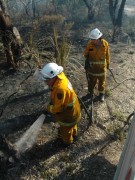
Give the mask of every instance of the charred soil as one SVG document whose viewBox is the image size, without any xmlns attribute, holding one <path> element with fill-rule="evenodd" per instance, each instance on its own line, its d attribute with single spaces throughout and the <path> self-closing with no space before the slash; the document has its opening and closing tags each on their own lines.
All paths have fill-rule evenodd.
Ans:
<svg viewBox="0 0 135 180">
<path fill-rule="evenodd" d="M 41 129 L 35 145 L 28 151 L 22 155 L 19 161 L 12 163 L 8 163 L 4 166 L 0 168 L 1 172 L 0 179 L 32 179 L 66 179 L 103 180 L 109 180 L 113 179 L 126 137 L 129 126 L 123 127 L 128 117 L 134 110 L 135 102 L 135 85 L 134 80 L 124 80 L 128 78 L 135 78 L 134 70 L 135 66 L 135 62 L 134 45 L 116 44 L 110 44 L 111 58 L 111 67 L 116 80 L 119 82 L 125 81 L 118 85 L 114 80 L 111 73 L 108 70 L 107 77 L 107 84 L 105 102 L 102 103 L 98 101 L 96 90 L 93 105 L 93 121 L 92 125 L 88 125 L 90 120 L 82 106 L 82 119 L 78 126 L 79 126 L 79 131 L 78 140 L 68 148 L 62 148 L 57 140 L 58 126 L 50 117 L 46 119 Z M 0 119 L 0 123 L 1 135 L 5 134 L 7 139 L 14 144 L 37 118 L 40 114 L 42 105 L 46 102 L 49 96 L 48 91 L 44 89 L 44 86 L 35 80 L 32 76 L 36 66 L 32 60 L 27 61 L 31 64 L 31 69 L 26 62 L 21 62 L 19 70 L 15 72 L 11 70 L 4 69 L 3 65 L 5 61 L 1 51 L 1 56 L 2 60 L 0 66 L 0 108 L 1 112 Z M 72 83 L 75 90 L 84 103 L 89 113 L 91 112 L 91 102 L 87 94 L 87 83 L 83 66 L 84 62 L 83 54 L 84 46 L 73 45 L 72 48 L 65 72 Z M 0 153 L 5 153 L 1 148 Z M 46 63 L 45 59 L 43 63 Z M 124 128 L 124 131 L 120 130 Z M 9 158 L 7 154 L 5 156 Z"/>
</svg>

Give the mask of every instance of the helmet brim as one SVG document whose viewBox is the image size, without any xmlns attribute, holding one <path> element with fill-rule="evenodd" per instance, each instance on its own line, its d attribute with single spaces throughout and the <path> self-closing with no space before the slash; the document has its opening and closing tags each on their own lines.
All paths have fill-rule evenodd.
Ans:
<svg viewBox="0 0 135 180">
<path fill-rule="evenodd" d="M 38 81 L 42 81 L 42 76 L 40 71 L 41 70 L 37 68 L 34 73 L 33 75 L 34 79 Z"/>
<path fill-rule="evenodd" d="M 34 78 L 38 81 L 46 81 L 50 79 L 50 78 L 46 76 L 43 74 L 42 75 L 41 69 L 36 69 L 36 70 L 33 75 Z"/>
<path fill-rule="evenodd" d="M 59 66 L 59 75 L 62 71 L 63 73 L 63 69 L 64 70 L 62 66 Z"/>
</svg>

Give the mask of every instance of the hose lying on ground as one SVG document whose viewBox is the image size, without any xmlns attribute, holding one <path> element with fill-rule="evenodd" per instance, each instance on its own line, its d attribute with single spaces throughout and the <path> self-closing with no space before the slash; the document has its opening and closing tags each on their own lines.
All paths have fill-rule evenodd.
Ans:
<svg viewBox="0 0 135 180">
<path fill-rule="evenodd" d="M 128 80 L 134 80 L 135 82 L 135 78 L 127 78 L 123 80 L 120 82 L 119 82 L 116 80 L 112 71 L 113 70 L 109 68 L 109 70 L 114 80 L 118 85 L 118 86 Z"/>
<path fill-rule="evenodd" d="M 86 107 L 81 99 L 81 98 L 78 97 L 78 98 L 84 109 L 88 116 L 90 121 L 89 120 L 89 125 L 93 124 L 92 123 L 92 118 L 89 113 Z"/>
</svg>

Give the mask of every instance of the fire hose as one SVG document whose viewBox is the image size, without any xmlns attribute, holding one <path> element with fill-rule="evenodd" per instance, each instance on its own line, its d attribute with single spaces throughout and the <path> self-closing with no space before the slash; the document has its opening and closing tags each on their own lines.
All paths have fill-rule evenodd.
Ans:
<svg viewBox="0 0 135 180">
<path fill-rule="evenodd" d="M 135 82 L 135 78 L 127 78 L 119 82 L 118 82 L 114 76 L 113 71 L 112 73 L 112 68 L 109 68 L 109 70 L 114 80 L 118 85 L 116 86 L 118 86 L 128 80 L 134 80 Z"/>
<path fill-rule="evenodd" d="M 89 122 L 87 128 L 88 129 L 90 125 L 91 125 L 93 121 L 92 122 L 93 112 L 93 96 L 92 94 L 91 101 L 91 113 L 90 115 L 85 105 L 81 99 L 81 98 L 78 97 L 79 101 L 87 114 L 89 118 Z"/>
</svg>

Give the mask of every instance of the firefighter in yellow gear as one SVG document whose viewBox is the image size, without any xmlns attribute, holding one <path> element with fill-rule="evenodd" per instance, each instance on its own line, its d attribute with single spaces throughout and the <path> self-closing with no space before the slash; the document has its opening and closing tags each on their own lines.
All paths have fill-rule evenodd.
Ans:
<svg viewBox="0 0 135 180">
<path fill-rule="evenodd" d="M 88 83 L 88 91 L 93 94 L 94 88 L 98 80 L 98 85 L 99 97 L 100 101 L 104 101 L 105 88 L 106 84 L 106 77 L 107 69 L 109 69 L 110 61 L 110 57 L 109 46 L 108 42 L 104 39 L 102 37 L 103 34 L 101 33 L 99 29 L 95 28 L 89 34 L 90 41 L 89 41 L 87 45 L 84 53 L 85 61 L 85 65 L 86 75 Z"/>
<path fill-rule="evenodd" d="M 55 63 L 47 63 L 40 71 L 40 79 L 44 80 L 45 82 L 51 89 L 50 103 L 47 106 L 47 111 L 53 114 L 54 114 L 55 119 L 58 123 L 60 126 L 59 130 L 60 136 L 63 141 L 66 145 L 69 145 L 73 143 L 74 139 L 77 135 L 77 125 L 81 118 L 81 114 L 80 105 L 76 94 L 70 82 L 63 72 L 63 67 L 59 66 Z"/>
</svg>

